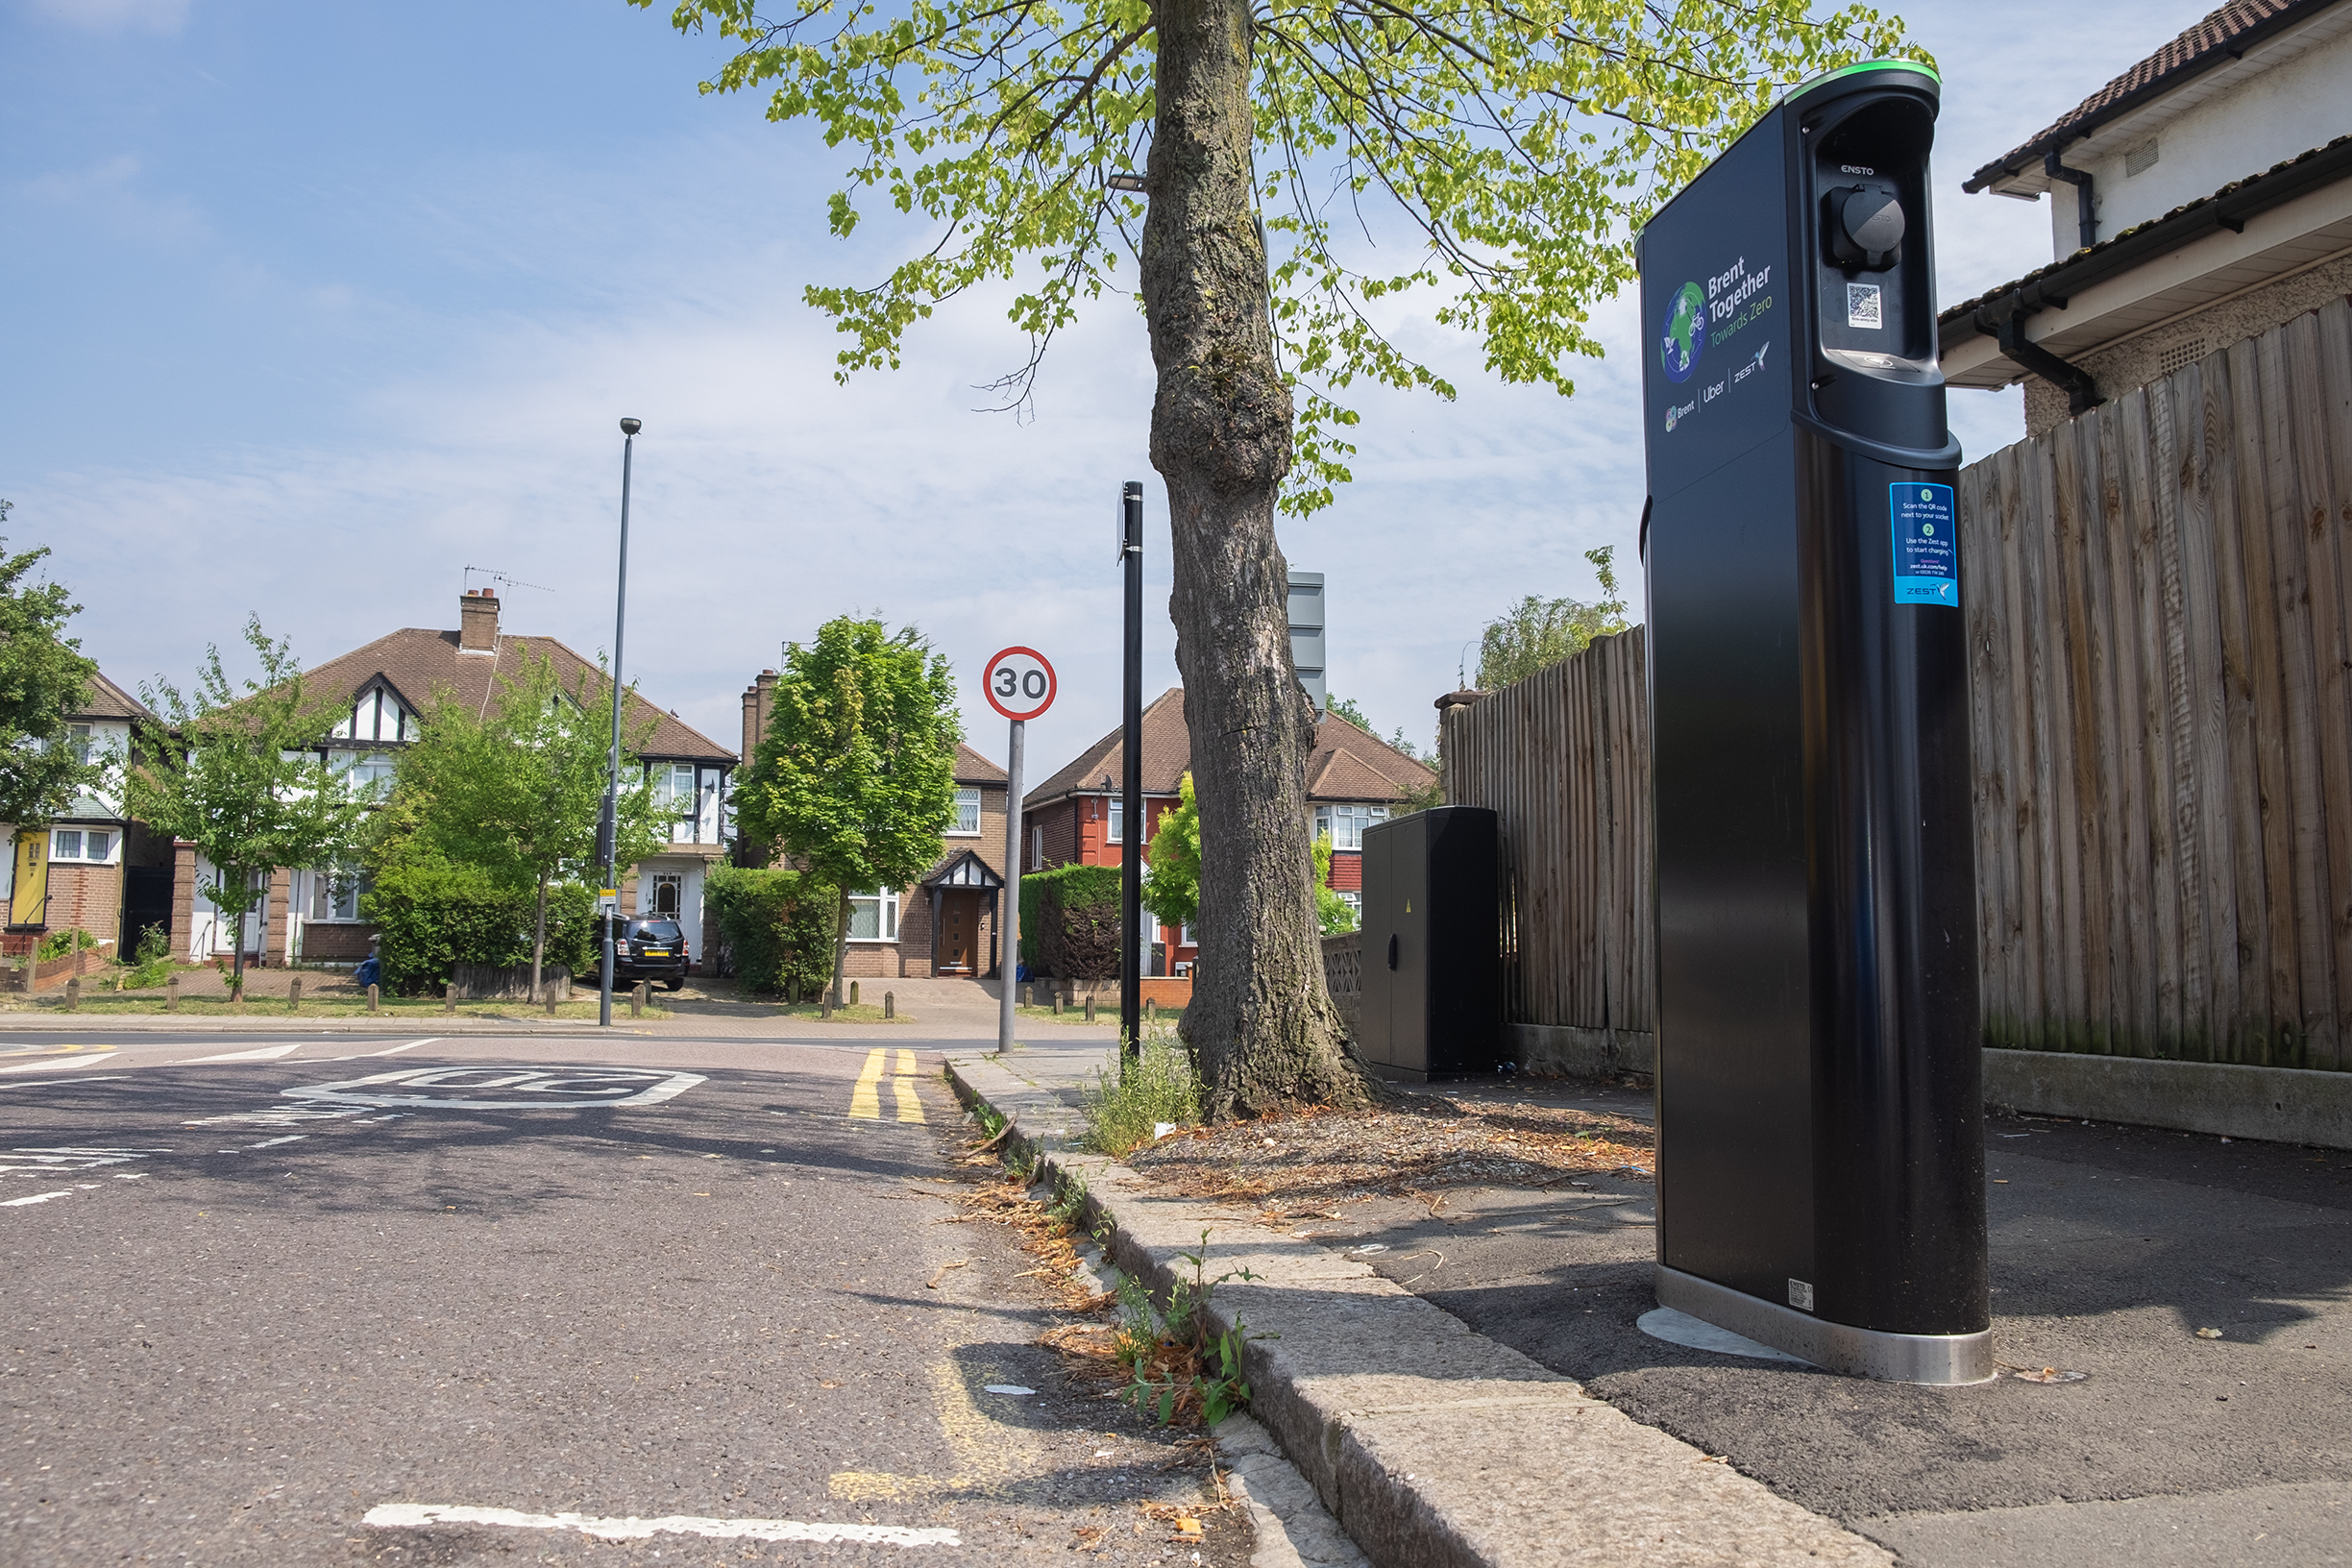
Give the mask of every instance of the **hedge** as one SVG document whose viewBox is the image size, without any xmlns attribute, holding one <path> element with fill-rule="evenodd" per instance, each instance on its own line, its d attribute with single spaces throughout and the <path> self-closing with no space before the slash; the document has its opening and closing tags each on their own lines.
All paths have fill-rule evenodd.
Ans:
<svg viewBox="0 0 2352 1568">
<path fill-rule="evenodd" d="M 713 869 L 705 885 L 705 908 L 718 924 L 732 956 L 735 973 L 754 992 L 796 997 L 817 992 L 830 980 L 838 892 L 800 872 L 783 869 L 754 869 L 722 866 Z"/>
<path fill-rule="evenodd" d="M 396 993 L 416 994 L 435 991 L 462 964 L 502 968 L 529 962 L 536 892 L 502 889 L 475 868 L 425 862 L 387 868 L 365 896 L 362 914 L 378 925 L 384 986 Z M 598 965 L 598 930 L 592 894 L 585 886 L 564 885 L 550 889 L 544 969 L 563 968 L 577 976 L 593 972 Z"/>
<path fill-rule="evenodd" d="M 1067 979 L 1095 980 L 1115 977 L 1118 963 L 1121 867 L 1073 864 L 1024 876 L 1021 881 L 1021 954 L 1033 973 Z"/>
</svg>

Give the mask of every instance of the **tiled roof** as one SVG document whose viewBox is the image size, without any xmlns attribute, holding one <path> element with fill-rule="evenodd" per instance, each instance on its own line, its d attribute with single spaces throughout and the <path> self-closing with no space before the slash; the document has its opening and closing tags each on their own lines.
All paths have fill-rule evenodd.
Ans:
<svg viewBox="0 0 2352 1568">
<path fill-rule="evenodd" d="M 161 721 L 126 690 L 100 672 L 94 674 L 90 686 L 90 699 L 84 709 L 66 716 L 72 719 L 126 720 L 160 724 Z"/>
<path fill-rule="evenodd" d="M 2272 184 L 2282 187 L 2279 199 L 2291 199 L 2314 182 L 2341 178 L 2341 169 L 2316 165 L 2340 163 L 2341 155 L 2352 148 L 2350 134 L 2187 203 L 2159 217 L 2151 219 L 1943 310 L 1937 318 L 1947 336 L 1957 342 L 1975 330 L 1972 317 L 1978 308 L 2058 274 L 2066 274 L 2070 287 L 2086 286 L 2086 274 L 2112 275 L 2118 267 L 2105 264 L 2120 251 L 2164 229 L 2193 225 L 2211 209 L 2207 229 L 2221 221 L 2242 222 L 2243 211 L 2233 217 L 2225 208 L 2231 198 L 2243 197 L 2256 210 L 2269 199 L 2266 193 Z M 1950 336 L 1950 328 L 1961 327 L 1959 336 Z"/>
<path fill-rule="evenodd" d="M 479 709 L 492 696 L 494 675 L 519 680 L 528 660 L 551 659 L 563 685 L 570 690 L 583 674 L 601 684 L 601 670 L 554 638 L 500 635 L 495 653 L 460 653 L 458 631 L 404 627 L 304 673 L 306 689 L 313 695 L 355 698 L 381 677 L 413 706 L 429 706 L 444 694 Z M 640 751 L 647 758 L 734 763 L 736 755 L 632 691 L 625 722 L 632 734 L 652 720 L 653 731 Z"/>
<path fill-rule="evenodd" d="M 958 742 L 954 778 L 958 784 L 986 785 L 1006 785 L 1009 781 L 1009 773 L 967 744 Z"/>
<path fill-rule="evenodd" d="M 2273 32 L 2326 10 L 2341 0 L 2231 0 L 2191 26 L 2153 54 L 2130 67 L 2027 141 L 1978 170 L 1962 185 L 1972 193 L 2028 165 L 2040 165 L 2045 152 L 2089 135 L 2098 126 L 2212 68 L 2228 63 L 2244 54 L 2251 34 Z"/>
<path fill-rule="evenodd" d="M 1344 720 L 1327 714 L 1316 725 L 1314 747 L 1307 766 L 1307 795 L 1311 801 L 1393 801 L 1429 787 L 1436 777 L 1431 770 Z M 1182 688 L 1173 688 L 1150 704 L 1142 714 L 1142 788 L 1147 795 L 1174 796 L 1190 762 Z M 1124 763 L 1121 732 L 1115 728 L 1023 797 L 1025 811 L 1069 795 L 1114 793 L 1121 786 Z"/>
</svg>

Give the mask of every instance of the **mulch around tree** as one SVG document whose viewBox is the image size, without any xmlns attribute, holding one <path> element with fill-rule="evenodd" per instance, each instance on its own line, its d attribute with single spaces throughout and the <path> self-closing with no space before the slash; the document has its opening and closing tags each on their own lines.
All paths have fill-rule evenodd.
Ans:
<svg viewBox="0 0 2352 1568">
<path fill-rule="evenodd" d="M 1651 1127 L 1624 1115 L 1514 1100 L 1415 1092 L 1368 1111 L 1312 1110 L 1178 1132 L 1126 1156 L 1126 1164 L 1178 1194 L 1222 1201 L 1245 1201 L 1277 1211 L 1270 1219 L 1323 1217 L 1312 1207 L 1382 1195 L 1420 1196 L 1461 1185 L 1531 1187 L 1571 1186 L 1585 1175 L 1646 1180 L 1654 1173 L 1654 1139 Z"/>
</svg>

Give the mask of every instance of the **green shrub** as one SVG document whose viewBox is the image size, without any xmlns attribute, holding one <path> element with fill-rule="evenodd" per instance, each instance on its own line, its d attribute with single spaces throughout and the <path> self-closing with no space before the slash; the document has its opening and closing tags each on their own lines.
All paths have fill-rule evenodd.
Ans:
<svg viewBox="0 0 2352 1568">
<path fill-rule="evenodd" d="M 1022 877 L 1022 955 L 1034 973 L 1068 979 L 1095 980 L 1115 977 L 1118 967 L 1121 867 L 1074 864 Z"/>
<path fill-rule="evenodd" d="M 385 867 L 363 900 L 362 914 L 379 927 L 384 989 L 409 995 L 429 992 L 450 978 L 458 964 L 504 967 L 528 961 L 534 898 L 499 888 L 478 869 L 431 862 L 413 862 Z M 552 962 L 555 897 L 551 890 L 550 955 Z"/>
<path fill-rule="evenodd" d="M 143 990 L 165 984 L 172 968 L 170 937 L 167 929 L 161 924 L 150 924 L 144 928 L 133 958 L 134 968 L 126 983 L 131 989 Z"/>
<path fill-rule="evenodd" d="M 99 942 L 93 935 L 80 927 L 69 927 L 46 934 L 37 945 L 36 962 L 44 962 L 98 947 Z"/>
<path fill-rule="evenodd" d="M 705 884 L 705 908 L 713 916 L 731 954 L 735 974 L 755 993 L 801 996 L 821 989 L 830 978 L 838 892 L 804 873 L 785 869 L 758 869 L 723 866 L 713 868 Z"/>
<path fill-rule="evenodd" d="M 1088 1145 L 1095 1151 L 1116 1157 L 1154 1140 L 1156 1124 L 1194 1125 L 1200 1120 L 1199 1082 L 1188 1052 L 1167 1024 L 1154 1024 L 1146 1029 L 1141 1050 L 1115 1079 L 1109 1069 L 1098 1069 L 1096 1085 L 1082 1090 L 1083 1111 L 1088 1123 Z"/>
</svg>

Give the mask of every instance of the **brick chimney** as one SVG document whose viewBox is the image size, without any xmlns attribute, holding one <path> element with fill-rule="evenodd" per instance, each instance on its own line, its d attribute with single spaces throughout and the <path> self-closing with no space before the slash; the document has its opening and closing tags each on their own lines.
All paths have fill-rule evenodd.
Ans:
<svg viewBox="0 0 2352 1568">
<path fill-rule="evenodd" d="M 460 651 L 489 653 L 495 651 L 499 628 L 500 602 L 492 590 L 467 591 L 461 597 Z"/>
<path fill-rule="evenodd" d="M 743 694 L 743 737 L 742 755 L 745 766 L 748 766 L 768 725 L 772 710 L 775 688 L 780 678 L 776 670 L 763 670 Z"/>
</svg>

